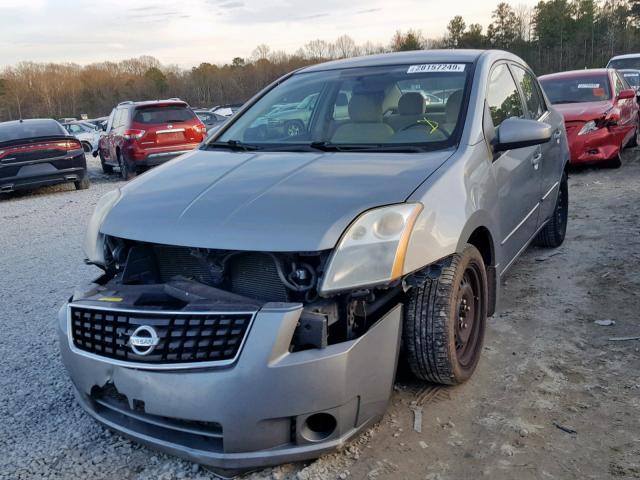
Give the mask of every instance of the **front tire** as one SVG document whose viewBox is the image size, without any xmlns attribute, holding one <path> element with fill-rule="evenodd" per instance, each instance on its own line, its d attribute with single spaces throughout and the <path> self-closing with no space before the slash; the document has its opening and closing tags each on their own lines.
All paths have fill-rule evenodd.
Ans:
<svg viewBox="0 0 640 480">
<path fill-rule="evenodd" d="M 403 337 L 410 369 L 417 378 L 432 382 L 450 385 L 461 384 L 470 378 L 476 368 L 481 354 L 485 331 L 488 301 L 487 277 L 484 261 L 479 251 L 473 245 L 466 245 L 462 252 L 452 256 L 450 265 L 444 268 L 437 279 L 427 279 L 423 285 L 413 288 L 410 292 L 405 311 Z"/>
<path fill-rule="evenodd" d="M 545 248 L 554 248 L 558 247 L 563 243 L 566 233 L 568 214 L 568 206 L 569 200 L 567 174 L 564 172 L 559 186 L 559 190 L 552 218 L 548 222 L 542 230 L 538 234 L 534 240 L 535 245 Z"/>
<path fill-rule="evenodd" d="M 112 174 L 113 172 L 113 166 L 111 165 L 106 164 L 106 163 L 101 151 L 98 152 L 98 153 L 100 160 L 103 173 L 108 174 Z"/>
</svg>

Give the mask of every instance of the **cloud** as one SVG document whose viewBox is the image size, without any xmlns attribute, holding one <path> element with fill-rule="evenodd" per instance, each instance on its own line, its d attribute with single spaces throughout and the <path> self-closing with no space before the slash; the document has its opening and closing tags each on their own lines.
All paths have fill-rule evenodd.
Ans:
<svg viewBox="0 0 640 480">
<path fill-rule="evenodd" d="M 244 6 L 244 2 L 240 1 L 232 1 L 223 3 L 216 5 L 220 8 L 231 9 L 242 7 Z"/>
</svg>

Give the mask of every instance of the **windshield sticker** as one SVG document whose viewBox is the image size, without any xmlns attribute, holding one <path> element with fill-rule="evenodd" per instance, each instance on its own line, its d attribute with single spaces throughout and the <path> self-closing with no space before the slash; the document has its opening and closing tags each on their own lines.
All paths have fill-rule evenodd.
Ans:
<svg viewBox="0 0 640 480">
<path fill-rule="evenodd" d="M 640 74 L 638 73 L 623 73 L 624 77 L 636 77 L 640 76 Z"/>
<path fill-rule="evenodd" d="M 600 88 L 600 84 L 598 83 L 585 83 L 583 84 L 578 84 L 578 89 L 595 89 Z"/>
<path fill-rule="evenodd" d="M 407 73 L 409 74 L 413 73 L 436 72 L 464 72 L 465 68 L 465 64 L 424 64 L 420 65 L 411 65 L 408 69 Z"/>
</svg>

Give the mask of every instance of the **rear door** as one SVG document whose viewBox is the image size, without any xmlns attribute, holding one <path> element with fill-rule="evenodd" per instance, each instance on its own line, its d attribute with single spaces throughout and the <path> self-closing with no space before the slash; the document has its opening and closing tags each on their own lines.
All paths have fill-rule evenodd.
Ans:
<svg viewBox="0 0 640 480">
<path fill-rule="evenodd" d="M 540 197 L 541 205 L 538 220 L 538 226 L 545 222 L 553 213 L 560 180 L 563 172 L 567 146 L 566 138 L 563 134 L 563 120 L 561 115 L 548 109 L 540 85 L 533 73 L 519 65 L 512 64 L 511 68 L 524 98 L 528 118 L 547 123 L 552 126 L 552 139 L 539 147 L 541 156 L 539 165 Z"/>
<path fill-rule="evenodd" d="M 140 147 L 144 149 L 151 148 L 158 148 L 170 150 L 188 144 L 199 143 L 204 138 L 200 129 L 200 122 L 195 114 L 188 107 L 180 105 L 154 105 L 150 106 L 137 107 L 132 120 L 131 129 L 145 131 L 139 142 Z"/>
<path fill-rule="evenodd" d="M 537 228 L 540 193 L 540 163 L 542 155 L 539 145 L 510 150 L 496 154 L 492 166 L 497 184 L 500 210 L 499 215 L 500 240 L 501 246 L 500 273 L 504 272 L 534 234 Z M 491 122 L 498 137 L 501 123 L 506 119 L 514 117 L 525 118 L 525 108 L 517 85 L 506 63 L 498 63 L 492 68 L 489 79 L 486 97 Z"/>
<path fill-rule="evenodd" d="M 105 161 L 109 162 L 113 162 L 112 158 L 113 142 L 113 128 L 117 109 L 113 109 L 108 119 L 106 129 L 104 134 L 100 141 L 100 152 Z"/>
</svg>

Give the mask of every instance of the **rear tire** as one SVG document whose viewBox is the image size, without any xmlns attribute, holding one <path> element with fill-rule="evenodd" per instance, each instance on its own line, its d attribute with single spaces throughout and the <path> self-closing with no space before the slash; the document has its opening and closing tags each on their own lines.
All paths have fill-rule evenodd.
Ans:
<svg viewBox="0 0 640 480">
<path fill-rule="evenodd" d="M 83 149 L 85 153 L 91 153 L 92 151 L 92 145 L 87 142 L 81 142 Z"/>
<path fill-rule="evenodd" d="M 118 153 L 118 161 L 120 168 L 120 174 L 122 178 L 126 181 L 130 180 L 136 176 L 135 170 L 132 170 L 128 162 L 121 153 Z"/>
<path fill-rule="evenodd" d="M 405 310 L 403 336 L 407 359 L 410 369 L 417 378 L 432 382 L 450 385 L 461 384 L 470 378 L 478 363 L 482 350 L 487 316 L 488 296 L 487 279 L 484 261 L 480 253 L 474 246 L 467 244 L 461 253 L 453 255 L 450 265 L 444 268 L 437 279 L 427 279 L 423 285 L 411 289 Z"/>
<path fill-rule="evenodd" d="M 89 188 L 90 186 L 90 182 L 89 178 L 87 174 L 85 174 L 85 175 L 81 180 L 77 181 L 74 182 L 74 183 L 76 190 L 84 190 Z"/>
<path fill-rule="evenodd" d="M 568 217 L 568 208 L 569 200 L 567 174 L 564 172 L 560 184 L 558 194 L 552 217 L 545 226 L 538 234 L 534 240 L 535 245 L 545 248 L 555 248 L 560 246 L 563 242 L 565 237 Z"/>
</svg>

